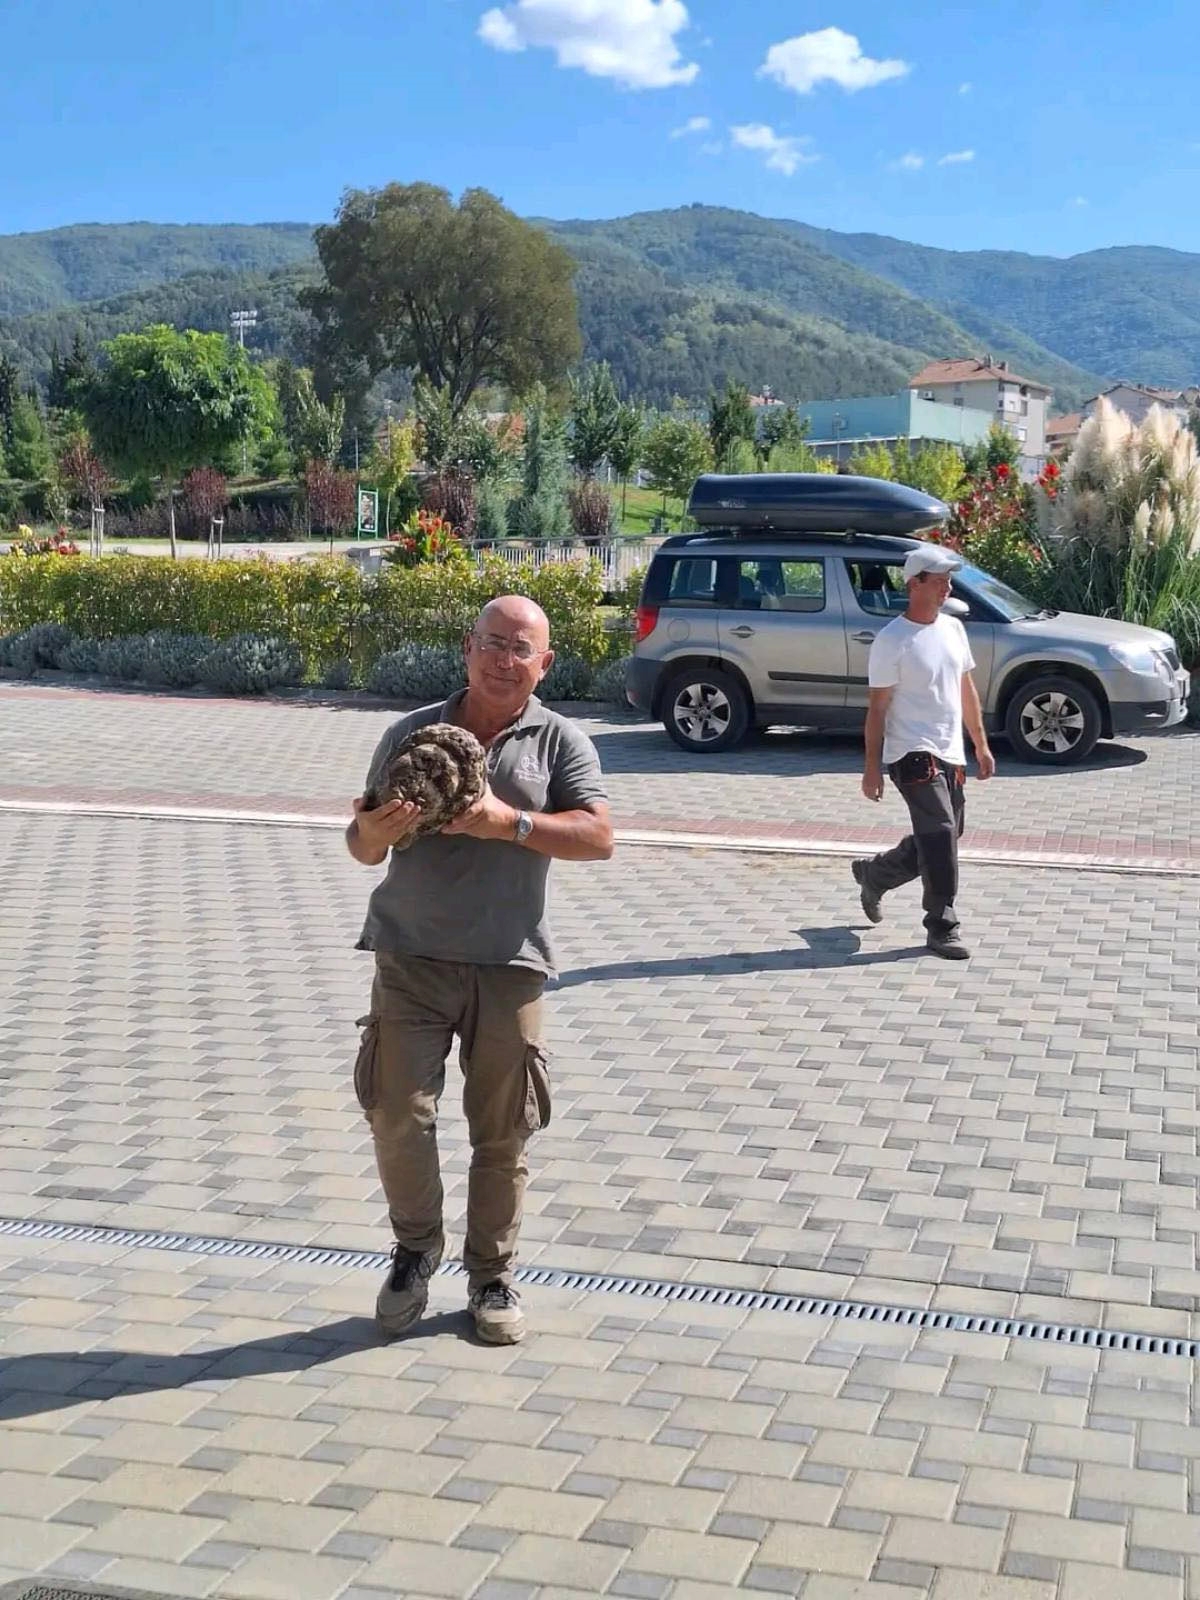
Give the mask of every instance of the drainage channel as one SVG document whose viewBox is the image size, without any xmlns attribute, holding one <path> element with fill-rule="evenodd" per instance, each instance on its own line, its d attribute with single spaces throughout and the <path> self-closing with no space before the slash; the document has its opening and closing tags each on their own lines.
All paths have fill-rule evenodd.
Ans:
<svg viewBox="0 0 1200 1600">
<path fill-rule="evenodd" d="M 551 1267 L 516 1267 L 514 1277 L 523 1285 L 626 1296 L 654 1302 L 720 1306 L 749 1311 L 767 1311 L 859 1323 L 907 1327 L 915 1330 L 975 1333 L 1061 1345 L 1193 1359 L 1200 1357 L 1200 1341 L 1045 1321 L 908 1307 L 902 1305 L 733 1288 L 669 1280 L 564 1270 Z M 190 1255 L 382 1271 L 391 1259 L 387 1253 L 22 1219 L 0 1219 L 0 1235 L 58 1242 L 94 1243 L 124 1248 L 177 1252 Z M 443 1262 L 437 1276 L 461 1278 L 466 1270 L 457 1262 Z"/>
</svg>

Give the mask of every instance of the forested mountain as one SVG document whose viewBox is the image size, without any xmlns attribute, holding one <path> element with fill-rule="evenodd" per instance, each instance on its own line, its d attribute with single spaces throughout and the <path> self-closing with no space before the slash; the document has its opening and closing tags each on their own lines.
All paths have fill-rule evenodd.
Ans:
<svg viewBox="0 0 1200 1600">
<path fill-rule="evenodd" d="M 1007 252 L 950 252 L 874 235 L 840 233 L 720 208 L 692 206 L 608 220 L 542 222 L 574 255 L 586 354 L 609 360 L 624 391 L 661 405 L 677 395 L 700 400 L 729 376 L 794 400 L 896 390 L 928 357 L 988 352 L 1054 387 L 1056 409 L 1068 409 L 1112 376 L 1179 385 L 1200 380 L 1200 256 L 1146 247 L 1105 250 L 1062 260 Z M 310 228 L 303 224 L 181 226 L 138 223 L 0 237 L 0 346 L 43 383 L 55 343 L 66 348 L 78 327 L 90 344 L 156 320 L 205 329 L 226 328 L 233 308 L 255 306 L 260 320 L 247 343 L 265 353 L 305 357 L 306 318 L 295 303 L 296 290 L 317 273 Z"/>
<path fill-rule="evenodd" d="M 255 225 L 183 225 L 133 223 L 116 225 L 84 224 L 42 232 L 0 236 L 0 320 L 81 302 L 103 300 L 153 286 L 199 271 L 262 272 L 313 257 L 312 225 L 300 223 L 271 223 Z"/>
</svg>

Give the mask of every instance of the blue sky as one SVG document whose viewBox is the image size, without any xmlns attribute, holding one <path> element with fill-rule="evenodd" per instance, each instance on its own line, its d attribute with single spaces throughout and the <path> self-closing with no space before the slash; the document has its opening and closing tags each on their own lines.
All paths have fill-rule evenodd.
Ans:
<svg viewBox="0 0 1200 1600">
<path fill-rule="evenodd" d="M 851 231 L 875 231 L 953 248 L 1014 248 L 1061 255 L 1112 244 L 1147 243 L 1200 251 L 1200 120 L 1195 117 L 1200 11 L 1194 0 L 1146 0 L 1139 6 L 1066 0 L 1010 6 L 923 1 L 826 5 L 799 0 L 306 0 L 215 0 L 151 7 L 129 0 L 0 0 L 4 103 L 0 132 L 0 234 L 88 220 L 237 221 L 327 219 L 344 187 L 426 179 L 455 190 L 482 184 L 525 215 L 600 217 L 703 200 Z"/>
</svg>

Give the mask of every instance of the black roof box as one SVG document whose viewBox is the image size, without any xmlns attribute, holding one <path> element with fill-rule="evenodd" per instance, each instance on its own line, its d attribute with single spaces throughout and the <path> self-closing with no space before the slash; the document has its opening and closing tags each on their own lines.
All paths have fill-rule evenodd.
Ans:
<svg viewBox="0 0 1200 1600">
<path fill-rule="evenodd" d="M 951 509 L 939 499 L 906 486 L 876 478 L 818 473 L 775 473 L 724 475 L 708 473 L 696 478 L 689 499 L 686 514 L 700 527 L 750 532 L 768 530 L 808 533 L 863 533 L 906 536 L 945 522 Z"/>
</svg>

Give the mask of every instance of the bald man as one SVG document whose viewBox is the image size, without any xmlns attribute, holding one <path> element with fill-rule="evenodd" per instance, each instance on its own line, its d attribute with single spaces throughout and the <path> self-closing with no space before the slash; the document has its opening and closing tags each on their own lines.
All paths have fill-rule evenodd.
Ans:
<svg viewBox="0 0 1200 1600">
<path fill-rule="evenodd" d="M 414 805 L 393 801 L 369 811 L 360 797 L 346 837 L 350 854 L 365 866 L 391 865 L 372 895 L 359 948 L 375 951 L 376 977 L 355 1070 L 355 1090 L 373 1133 L 377 1161 L 396 1243 L 375 1313 L 384 1332 L 398 1335 L 421 1318 L 443 1249 L 443 1198 L 436 1139 L 436 1115 L 453 1038 L 458 1036 L 471 1155 L 463 1261 L 469 1276 L 469 1307 L 480 1339 L 497 1345 L 519 1342 L 525 1323 L 511 1275 L 527 1177 L 526 1140 L 550 1119 L 550 1088 L 542 1034 L 542 992 L 555 964 L 545 906 L 550 860 L 608 860 L 614 841 L 598 756 L 591 741 L 576 725 L 544 707 L 534 692 L 554 661 L 545 612 L 525 598 L 507 595 L 487 605 L 465 640 L 466 688 L 447 701 L 403 716 L 383 737 L 371 765 L 363 795 L 379 785 L 396 745 L 418 726 L 445 721 L 469 729 L 487 751 L 488 784 L 482 799 L 458 821 L 396 853 L 392 848 L 412 831 L 420 816 Z"/>
</svg>

